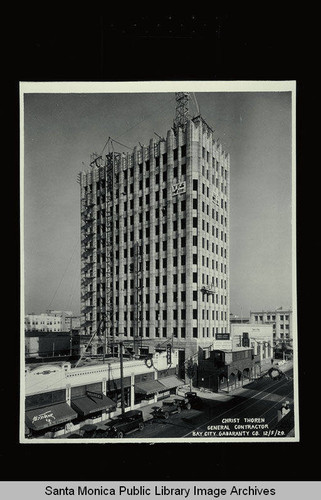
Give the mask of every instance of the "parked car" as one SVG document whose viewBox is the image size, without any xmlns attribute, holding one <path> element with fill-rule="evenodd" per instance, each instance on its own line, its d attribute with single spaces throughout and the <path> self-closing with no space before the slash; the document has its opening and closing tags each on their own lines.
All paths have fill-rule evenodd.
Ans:
<svg viewBox="0 0 321 500">
<path fill-rule="evenodd" d="M 123 438 L 127 434 L 132 432 L 136 430 L 142 430 L 144 427 L 143 411 L 139 410 L 133 410 L 127 412 L 123 415 L 119 415 L 117 418 L 110 422 L 110 426 L 107 432 L 107 437 L 114 437 Z"/>
<path fill-rule="evenodd" d="M 189 406 L 187 401 L 185 404 L 185 398 L 182 398 L 177 397 L 169 399 L 168 399 L 162 402 L 162 406 L 155 408 L 154 412 L 153 413 L 155 418 L 163 418 L 168 419 L 170 415 L 176 413 L 180 413 L 184 408 L 189 409 L 188 406 Z"/>
<path fill-rule="evenodd" d="M 203 402 L 201 398 L 199 397 L 195 391 L 185 392 L 185 399 L 186 397 L 191 405 L 191 407 L 197 409 L 202 407 L 203 406 Z"/>
<path fill-rule="evenodd" d="M 174 400 L 175 400 L 177 404 L 182 408 L 180 409 L 186 409 L 190 410 L 191 408 L 191 404 L 188 398 L 186 397 L 179 396 L 175 396 Z"/>
</svg>

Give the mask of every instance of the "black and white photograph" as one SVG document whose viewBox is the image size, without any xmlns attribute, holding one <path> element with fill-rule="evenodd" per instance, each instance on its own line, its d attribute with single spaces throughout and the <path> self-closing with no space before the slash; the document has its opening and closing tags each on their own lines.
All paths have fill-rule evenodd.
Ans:
<svg viewBox="0 0 321 500">
<path fill-rule="evenodd" d="M 299 442 L 298 342 L 296 272 L 296 143 L 295 81 L 186 81 L 140 82 L 20 82 L 20 101 L 21 303 L 20 444 L 200 443 Z"/>
</svg>

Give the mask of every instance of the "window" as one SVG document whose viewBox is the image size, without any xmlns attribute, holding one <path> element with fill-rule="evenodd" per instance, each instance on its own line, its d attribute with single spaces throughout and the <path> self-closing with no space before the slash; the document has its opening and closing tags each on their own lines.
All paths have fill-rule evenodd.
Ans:
<svg viewBox="0 0 321 500">
<path fill-rule="evenodd" d="M 198 189 L 198 181 L 197 179 L 193 179 L 193 191 L 197 191 Z"/>
</svg>

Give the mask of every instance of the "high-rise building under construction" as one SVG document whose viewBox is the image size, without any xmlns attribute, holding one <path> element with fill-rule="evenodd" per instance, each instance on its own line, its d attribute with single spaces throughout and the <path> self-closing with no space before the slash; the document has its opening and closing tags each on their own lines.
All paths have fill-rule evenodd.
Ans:
<svg viewBox="0 0 321 500">
<path fill-rule="evenodd" d="M 130 154 L 115 152 L 117 142 L 110 140 L 108 154 L 92 156 L 89 170 L 79 173 L 81 205 L 81 295 L 83 320 L 82 332 L 101 338 L 101 352 L 108 352 L 109 347 L 121 333 L 134 352 L 149 353 L 169 343 L 179 351 L 179 360 L 182 365 L 201 348 L 205 350 L 213 348 L 218 341 L 229 334 L 229 196 L 230 157 L 214 137 L 213 130 L 200 115 L 191 118 L 188 107 L 190 94 L 182 92 L 176 94 L 176 114 L 173 126 L 169 129 L 165 138 L 152 138 L 147 146 L 137 145 Z"/>
</svg>

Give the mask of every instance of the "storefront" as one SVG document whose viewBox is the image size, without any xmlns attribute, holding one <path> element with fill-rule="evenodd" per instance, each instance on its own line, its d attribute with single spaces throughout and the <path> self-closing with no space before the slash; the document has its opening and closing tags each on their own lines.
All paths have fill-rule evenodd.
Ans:
<svg viewBox="0 0 321 500">
<path fill-rule="evenodd" d="M 163 385 L 165 389 L 161 394 L 162 397 L 166 397 L 172 394 L 176 394 L 179 387 L 184 386 L 185 382 L 181 380 L 175 375 L 171 375 L 163 377 L 162 377 L 157 380 Z"/>
<path fill-rule="evenodd" d="M 33 435 L 38 436 L 44 435 L 48 431 L 54 432 L 63 429 L 66 423 L 69 423 L 77 418 L 77 413 L 65 402 L 26 411 L 25 418 L 25 424 L 31 431 Z"/>
<path fill-rule="evenodd" d="M 82 421 L 88 418 L 108 418 L 110 412 L 115 410 L 117 404 L 112 399 L 103 394 L 102 387 L 102 383 L 95 383 L 71 388 L 71 406 L 77 413 L 78 421 Z"/>
<path fill-rule="evenodd" d="M 110 380 L 106 381 L 106 395 L 116 403 L 117 407 L 121 407 L 121 382 L 120 378 L 115 380 Z M 132 402 L 131 401 L 131 378 L 132 377 L 128 376 L 123 378 L 123 382 L 124 400 L 125 408 L 130 407 Z"/>
<path fill-rule="evenodd" d="M 101 393 L 96 393 L 89 391 L 87 391 L 85 396 L 73 399 L 71 403 L 72 408 L 76 411 L 80 419 L 104 417 L 108 419 L 108 413 L 115 410 L 116 406 L 115 402 L 103 394 Z"/>
</svg>

